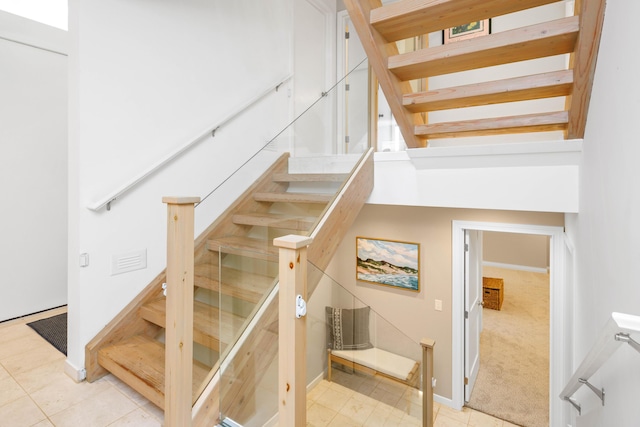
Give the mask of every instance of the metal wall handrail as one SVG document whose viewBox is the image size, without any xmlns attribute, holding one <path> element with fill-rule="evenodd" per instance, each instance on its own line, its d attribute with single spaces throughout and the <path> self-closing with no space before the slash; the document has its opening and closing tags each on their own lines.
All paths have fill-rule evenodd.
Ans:
<svg viewBox="0 0 640 427">
<path fill-rule="evenodd" d="M 586 384 L 601 400 L 604 406 L 605 395 L 604 389 L 598 389 L 588 382 L 589 378 L 598 371 L 603 364 L 609 359 L 622 343 L 626 342 L 640 352 L 640 344 L 631 338 L 630 334 L 640 332 L 640 316 L 626 314 L 613 312 L 594 345 L 586 356 L 565 387 L 560 394 L 560 398 L 567 401 L 576 408 L 580 414 L 581 409 L 580 405 L 571 397 L 581 386 Z"/>
<path fill-rule="evenodd" d="M 293 74 L 289 74 L 288 76 L 271 85 L 261 93 L 247 102 L 213 126 L 211 126 L 194 138 L 171 153 L 167 155 L 131 179 L 126 183 L 95 202 L 87 206 L 88 210 L 97 211 L 106 206 L 109 211 L 111 203 L 155 172 L 178 157 L 190 148 L 210 135 L 213 137 L 219 128 L 233 120 L 249 107 L 259 101 L 274 90 L 278 90 L 281 85 L 292 78 Z"/>
</svg>

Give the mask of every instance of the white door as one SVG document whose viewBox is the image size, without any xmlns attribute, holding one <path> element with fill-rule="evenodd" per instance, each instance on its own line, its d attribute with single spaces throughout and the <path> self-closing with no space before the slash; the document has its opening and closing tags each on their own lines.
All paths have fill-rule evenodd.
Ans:
<svg viewBox="0 0 640 427">
<path fill-rule="evenodd" d="M 482 232 L 475 230 L 465 230 L 465 342 L 465 402 L 469 402 L 478 373 L 480 362 L 480 333 L 482 329 L 482 301 L 483 296 L 482 287 Z"/>
<path fill-rule="evenodd" d="M 369 143 L 368 138 L 369 116 L 369 78 L 368 61 L 366 61 L 366 54 L 348 14 L 346 10 L 338 13 L 337 41 L 337 77 L 340 82 L 336 88 L 336 94 L 338 101 L 338 118 L 337 153 L 363 153 L 367 148 Z"/>
<path fill-rule="evenodd" d="M 335 13 L 331 8 L 328 2 L 317 0 L 300 0 L 294 2 L 294 111 L 295 118 L 304 112 L 319 99 L 322 95 L 333 84 L 331 73 L 335 63 L 328 60 L 334 56 L 334 49 Z M 296 122 L 294 126 L 295 136 L 295 145 L 292 150 L 296 156 L 327 154 L 332 151 L 333 131 L 334 127 L 331 120 L 333 113 L 332 107 L 335 103 L 335 96 L 333 100 L 326 98 L 316 104 L 300 118 Z"/>
</svg>

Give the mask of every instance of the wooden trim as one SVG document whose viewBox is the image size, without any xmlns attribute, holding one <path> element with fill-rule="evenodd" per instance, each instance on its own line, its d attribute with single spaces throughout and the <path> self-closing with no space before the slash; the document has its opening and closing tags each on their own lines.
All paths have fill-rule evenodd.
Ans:
<svg viewBox="0 0 640 427">
<path fill-rule="evenodd" d="M 573 60 L 574 76 L 574 87 L 571 101 L 568 131 L 568 139 L 584 138 L 592 88 L 604 19 L 606 0 L 582 0 L 580 14 L 580 33 L 577 41 Z M 579 2 L 575 2 L 577 7 Z"/>
<path fill-rule="evenodd" d="M 164 425 L 168 427 L 177 427 L 190 426 L 192 417 L 193 359 L 193 316 L 194 294 L 194 205 L 200 199 L 173 199 L 165 198 L 164 201 L 167 205 L 167 262 L 166 273 L 167 283 L 165 339 L 165 404 Z"/>
</svg>

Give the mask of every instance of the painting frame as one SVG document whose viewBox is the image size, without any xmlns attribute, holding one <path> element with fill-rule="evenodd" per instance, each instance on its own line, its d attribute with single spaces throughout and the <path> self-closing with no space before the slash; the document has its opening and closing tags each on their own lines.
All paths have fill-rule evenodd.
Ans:
<svg viewBox="0 0 640 427">
<path fill-rule="evenodd" d="M 368 283 L 419 293 L 421 281 L 420 256 L 420 243 L 396 240 L 356 236 L 356 281 Z"/>
<path fill-rule="evenodd" d="M 448 44 L 481 36 L 491 34 L 491 19 L 490 18 L 482 20 L 471 22 L 472 23 L 457 26 L 445 29 L 442 33 L 442 40 L 443 44 Z M 477 26 L 469 27 L 473 24 L 478 24 Z"/>
</svg>

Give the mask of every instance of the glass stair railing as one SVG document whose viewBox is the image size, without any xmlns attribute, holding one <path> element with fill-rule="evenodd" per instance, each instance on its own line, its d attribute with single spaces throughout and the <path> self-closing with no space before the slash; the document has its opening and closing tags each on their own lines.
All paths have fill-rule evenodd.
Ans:
<svg viewBox="0 0 640 427">
<path fill-rule="evenodd" d="M 251 400 L 240 397 L 246 388 L 236 379 L 240 354 L 266 354 L 262 347 L 246 350 L 238 341 L 257 319 L 256 314 L 266 309 L 277 281 L 277 249 L 273 247 L 273 239 L 288 234 L 311 235 L 368 150 L 367 125 L 349 126 L 360 133 L 344 140 L 345 121 L 354 119 L 344 117 L 346 108 L 368 111 L 367 85 L 361 85 L 362 93 L 352 88 L 349 92 L 349 106 L 345 105 L 347 75 L 306 109 L 284 129 L 202 199 L 195 209 L 195 225 L 217 218 L 196 240 L 194 265 L 194 369 L 193 402 L 197 401 L 216 374 L 220 377 L 220 413 L 243 425 L 248 425 L 242 415 L 234 414 L 242 407 L 252 407 Z M 268 365 L 258 364 L 254 372 L 262 378 L 271 372 Z M 367 61 L 362 61 L 350 74 L 367 70 Z M 266 338 L 268 344 L 277 339 L 277 317 L 275 321 L 275 337 Z M 234 199 L 234 203 L 225 208 L 222 201 Z M 255 385 L 257 379 L 249 381 Z M 257 346 L 266 344 L 258 341 Z"/>
</svg>

